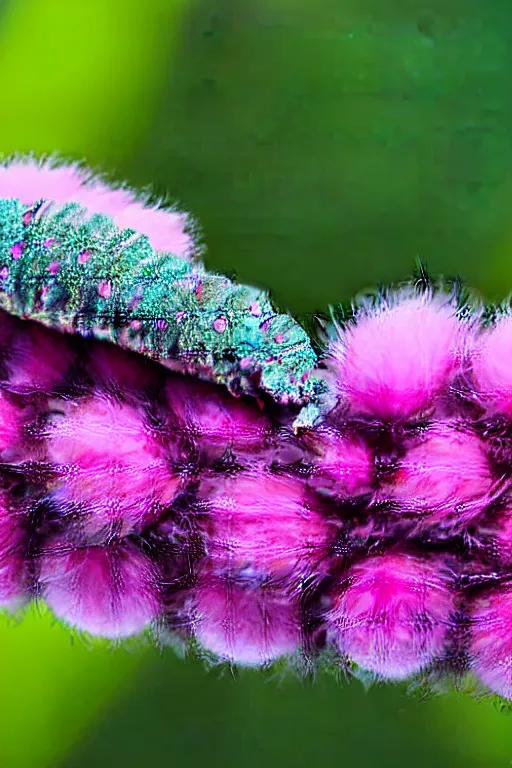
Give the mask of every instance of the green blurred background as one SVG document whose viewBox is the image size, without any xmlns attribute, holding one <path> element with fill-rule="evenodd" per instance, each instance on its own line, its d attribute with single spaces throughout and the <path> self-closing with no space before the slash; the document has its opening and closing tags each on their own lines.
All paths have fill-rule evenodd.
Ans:
<svg viewBox="0 0 512 768">
<path fill-rule="evenodd" d="M 0 151 L 60 152 L 89 162 L 139 187 L 150 183 L 177 198 L 201 219 L 209 247 L 208 265 L 270 288 L 280 306 L 298 313 L 315 312 L 374 283 L 407 278 L 419 256 L 433 273 L 459 274 L 489 298 L 508 295 L 512 281 L 512 0 L 0 0 Z M 72 636 L 39 608 L 18 621 L 3 618 L 0 630 L 0 768 L 58 768 L 168 766 L 239 768 L 328 765 L 353 767 L 454 766 L 490 768 L 512 765 L 512 717 L 485 703 L 453 694 L 421 701 L 392 686 L 364 691 L 359 683 L 340 685 L 325 676 L 312 685 L 291 678 L 273 679 L 253 671 L 234 676 L 135 642 L 116 649 Z"/>
</svg>

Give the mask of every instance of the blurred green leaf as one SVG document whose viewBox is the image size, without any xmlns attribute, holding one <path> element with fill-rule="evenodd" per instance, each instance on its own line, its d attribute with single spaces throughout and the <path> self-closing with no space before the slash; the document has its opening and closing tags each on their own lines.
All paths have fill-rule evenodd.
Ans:
<svg viewBox="0 0 512 768">
<path fill-rule="evenodd" d="M 96 163 L 108 157 L 111 163 L 135 149 L 152 120 L 162 75 L 162 66 L 173 46 L 175 36 L 179 31 L 180 15 L 188 0 L 73 0 L 18 0 L 6 9 L 0 32 L 0 70 L 2 74 L 2 98 L 0 102 L 0 150 L 5 153 L 15 151 L 58 152 Z"/>
<path fill-rule="evenodd" d="M 139 641 L 131 653 L 128 648 L 114 649 L 106 642 L 96 641 L 89 646 L 66 627 L 59 625 L 43 607 L 32 606 L 19 622 L 4 615 L 0 616 L 0 647 L 2 674 L 2 684 L 0 688 L 0 765 L 5 768 L 51 768 L 57 764 L 59 758 L 99 716 L 102 710 L 114 695 L 119 693 L 137 670 L 146 650 Z"/>
</svg>

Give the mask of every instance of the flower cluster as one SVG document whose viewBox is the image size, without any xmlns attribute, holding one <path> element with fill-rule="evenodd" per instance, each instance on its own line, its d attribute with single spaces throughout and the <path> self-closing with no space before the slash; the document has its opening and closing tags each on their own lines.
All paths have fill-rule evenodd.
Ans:
<svg viewBox="0 0 512 768">
<path fill-rule="evenodd" d="M 265 665 L 285 656 L 310 665 L 327 657 L 346 671 L 359 670 L 384 680 L 464 678 L 470 672 L 485 688 L 512 699 L 512 316 L 505 310 L 491 312 L 452 293 L 423 284 L 385 292 L 354 304 L 349 315 L 332 324 L 323 357 L 305 376 L 323 384 L 305 419 L 294 399 L 270 397 L 268 388 L 257 397 L 236 396 L 225 387 L 176 370 L 108 341 L 71 334 L 4 312 L 0 313 L 0 604 L 12 611 L 32 599 L 44 599 L 57 617 L 76 629 L 116 640 L 151 629 L 162 639 L 190 640 L 214 658 L 243 665 Z M 261 377 L 276 359 L 262 360 Z M 228 322 L 213 329 L 220 336 Z"/>
</svg>

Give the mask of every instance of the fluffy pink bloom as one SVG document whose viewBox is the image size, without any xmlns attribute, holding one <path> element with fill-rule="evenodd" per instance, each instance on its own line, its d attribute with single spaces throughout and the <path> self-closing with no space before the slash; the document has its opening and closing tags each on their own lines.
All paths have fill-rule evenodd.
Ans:
<svg viewBox="0 0 512 768">
<path fill-rule="evenodd" d="M 0 496 L 0 609 L 16 610 L 27 600 L 27 570 L 24 550 L 26 545 L 23 524 L 23 511 L 19 502 L 15 504 L 10 503 L 6 494 L 2 492 Z"/>
<path fill-rule="evenodd" d="M 100 386 L 127 394 L 127 392 L 141 394 L 145 388 L 158 386 L 159 382 L 158 366 L 143 356 L 121 349 L 113 344 L 103 342 L 91 341 L 88 347 L 89 355 L 86 364 L 86 371 L 92 376 L 96 386 Z"/>
<path fill-rule="evenodd" d="M 314 468 L 311 484 L 315 489 L 327 491 L 331 495 L 341 498 L 366 494 L 371 491 L 374 477 L 374 470 L 372 450 L 359 439 L 340 434 L 337 430 L 319 427 L 305 435 L 304 441 L 313 449 L 314 454 L 311 458 Z"/>
<path fill-rule="evenodd" d="M 23 410 L 14 404 L 6 393 L 0 390 L 0 458 L 5 461 L 8 457 L 12 459 L 19 444 L 22 438 Z"/>
<path fill-rule="evenodd" d="M 267 438 L 274 432 L 271 420 L 267 414 L 260 411 L 253 401 L 235 398 L 222 387 L 187 378 L 175 376 L 169 378 L 165 390 L 167 402 L 172 415 L 178 422 L 177 428 L 196 438 L 209 453 L 221 453 L 229 446 L 239 450 L 261 449 Z"/>
<path fill-rule="evenodd" d="M 37 161 L 31 158 L 12 159 L 0 167 L 0 196 L 4 198 L 16 198 L 28 206 L 42 198 L 54 201 L 58 204 L 76 202 L 88 209 L 89 213 L 99 213 L 109 215 L 120 229 L 128 228 L 148 236 L 152 246 L 156 251 L 169 252 L 188 260 L 194 256 L 196 246 L 189 230 L 192 223 L 187 214 L 153 204 L 131 190 L 123 187 L 115 188 L 108 185 L 102 180 L 75 164 L 58 164 L 51 160 Z"/>
<path fill-rule="evenodd" d="M 489 410 L 503 413 L 512 418 L 512 316 L 508 315 L 499 319 L 495 326 L 489 329 L 482 330 L 472 351 L 472 368 L 479 399 Z"/>
<path fill-rule="evenodd" d="M 476 676 L 492 691 L 508 699 L 512 699 L 512 587 L 503 586 L 475 599 L 471 609 L 472 637 L 470 650 L 471 666 Z"/>
<path fill-rule="evenodd" d="M 400 680 L 419 672 L 444 653 L 454 607 L 454 597 L 443 574 L 442 560 L 423 560 L 411 555 L 390 553 L 384 556 L 371 558 L 357 564 L 351 570 L 348 588 L 333 592 L 332 606 L 327 616 L 329 633 L 344 654 L 362 668 L 387 679 Z"/>
<path fill-rule="evenodd" d="M 416 514 L 431 513 L 439 524 L 448 521 L 463 523 L 473 518 L 490 502 L 493 485 L 493 478 L 484 445 L 476 435 L 462 431 L 446 423 L 427 431 L 425 437 L 411 447 L 400 460 L 398 471 L 389 484 L 385 486 L 384 493 L 399 501 L 406 511 Z"/>
<path fill-rule="evenodd" d="M 492 521 L 488 521 L 483 528 L 482 533 L 490 545 L 490 549 L 502 566 L 512 566 L 512 505 L 510 503 L 496 515 Z"/>
<path fill-rule="evenodd" d="M 78 507 L 86 510 L 80 521 L 88 535 L 105 529 L 106 535 L 114 524 L 118 533 L 125 534 L 140 530 L 158 517 L 164 507 L 169 504 L 179 488 L 180 478 L 169 470 L 166 458 L 166 449 L 150 430 L 139 408 L 117 402 L 112 397 L 96 395 L 81 402 L 62 403 L 63 416 L 55 413 L 48 427 L 48 457 L 54 464 L 61 479 L 54 484 L 52 495 L 71 514 Z"/>
<path fill-rule="evenodd" d="M 457 319 L 454 308 L 441 298 L 415 298 L 398 296 L 388 304 L 358 311 L 355 324 L 348 326 L 331 346 L 330 351 L 338 394 L 350 407 L 352 412 L 389 420 L 412 418 L 431 406 L 434 398 L 448 385 L 461 360 L 467 330 Z"/>
<path fill-rule="evenodd" d="M 281 590 L 255 585 L 243 585 L 233 580 L 216 578 L 206 572 L 195 589 L 195 609 L 196 613 L 195 636 L 202 646 L 217 655 L 220 659 L 247 666 L 261 665 L 295 652 L 301 641 L 301 627 L 298 600 Z"/>
<path fill-rule="evenodd" d="M 129 541 L 113 545 L 90 547 L 72 550 L 62 541 L 52 541 L 51 551 L 42 557 L 39 577 L 42 595 L 57 618 L 80 630 L 106 638 L 122 638 L 141 632 L 147 625 L 158 617 L 161 611 L 159 595 L 159 577 L 152 562 Z"/>
<path fill-rule="evenodd" d="M 199 496 L 207 505 L 208 517 L 205 523 L 210 561 L 218 568 L 231 574 L 250 574 L 256 577 L 289 578 L 293 581 L 305 576 L 313 577 L 324 569 L 323 561 L 327 556 L 330 527 L 327 518 L 305 501 L 303 484 L 294 478 L 282 477 L 247 472 L 218 479 L 205 480 L 200 487 Z"/>
<path fill-rule="evenodd" d="M 8 382 L 9 388 L 21 392 L 50 392 L 61 386 L 75 359 L 75 353 L 72 347 L 72 343 L 66 335 L 46 328 L 38 323 L 23 324 L 15 336 L 10 345 L 8 362 L 9 374 Z"/>
</svg>

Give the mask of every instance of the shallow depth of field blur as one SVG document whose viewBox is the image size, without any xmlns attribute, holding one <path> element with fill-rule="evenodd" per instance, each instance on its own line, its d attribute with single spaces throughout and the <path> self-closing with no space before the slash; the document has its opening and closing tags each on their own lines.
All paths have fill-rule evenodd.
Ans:
<svg viewBox="0 0 512 768">
<path fill-rule="evenodd" d="M 433 274 L 460 275 L 485 296 L 502 299 L 512 287 L 512 1 L 501 0 L 0 0 L 0 154 L 16 151 L 55 152 L 85 160 L 119 179 L 175 196 L 201 220 L 209 248 L 208 265 L 270 289 L 280 307 L 302 314 L 315 312 L 375 284 L 408 277 L 419 257 Z M 314 684 L 248 671 L 234 675 L 133 642 L 118 649 L 73 637 L 39 608 L 19 620 L 3 618 L 0 625 L 0 768 L 119 768 L 185 766 L 189 768 L 416 767 L 492 768 L 512 765 L 512 716 L 493 705 L 452 694 L 418 701 L 398 685 L 369 689 L 321 676 Z"/>
</svg>

